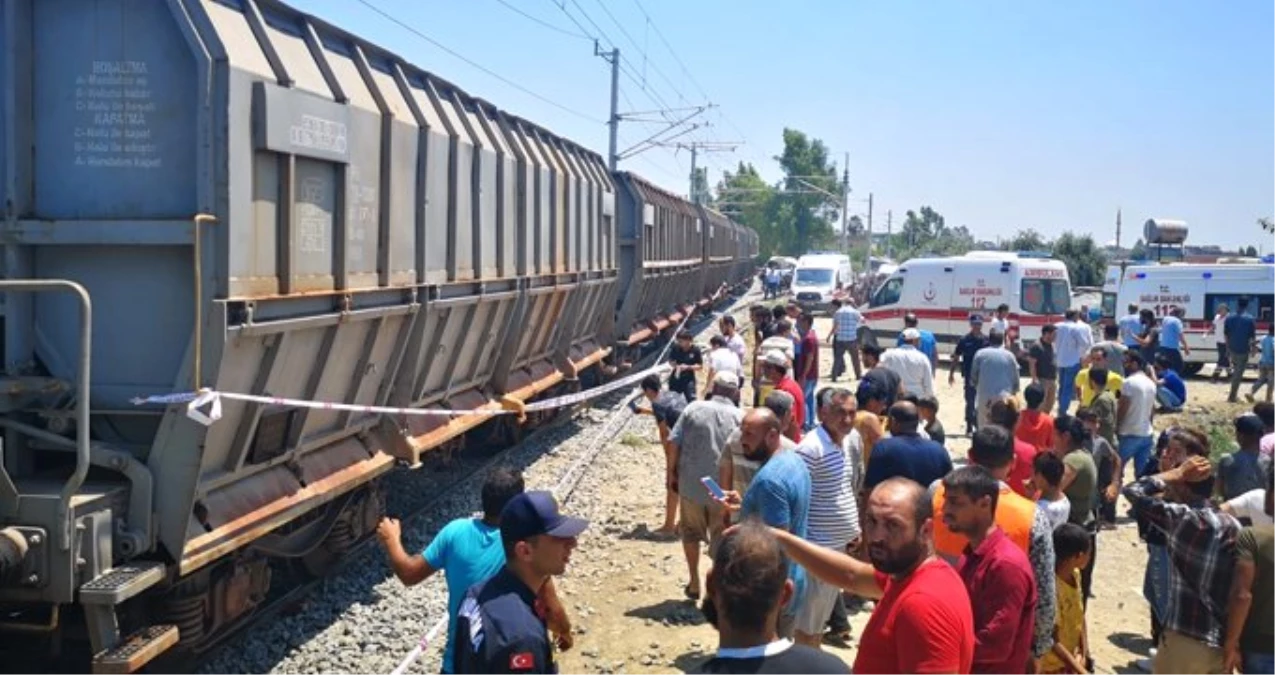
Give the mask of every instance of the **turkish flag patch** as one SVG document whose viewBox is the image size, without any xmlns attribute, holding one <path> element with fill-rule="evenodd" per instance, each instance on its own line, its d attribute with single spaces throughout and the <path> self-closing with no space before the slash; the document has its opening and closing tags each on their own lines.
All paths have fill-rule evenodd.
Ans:
<svg viewBox="0 0 1275 675">
<path fill-rule="evenodd" d="M 531 652 L 513 653 L 510 657 L 509 669 L 513 671 L 531 671 L 534 667 L 534 658 Z"/>
</svg>

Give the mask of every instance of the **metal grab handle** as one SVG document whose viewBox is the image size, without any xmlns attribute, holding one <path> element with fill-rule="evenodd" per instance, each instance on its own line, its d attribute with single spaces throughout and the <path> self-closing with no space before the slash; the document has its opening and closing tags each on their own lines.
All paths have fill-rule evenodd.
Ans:
<svg viewBox="0 0 1275 675">
<path fill-rule="evenodd" d="M 73 496 L 83 484 L 90 467 L 90 385 L 91 363 L 92 310 L 89 292 L 81 285 L 73 281 L 56 279 L 0 279 L 0 291 L 35 292 L 69 292 L 77 295 L 81 306 L 80 359 L 77 386 L 76 418 L 76 469 L 62 489 L 58 513 L 59 520 L 62 524 L 59 540 L 61 550 L 69 550 L 73 528 L 70 516 L 70 503 Z"/>
</svg>

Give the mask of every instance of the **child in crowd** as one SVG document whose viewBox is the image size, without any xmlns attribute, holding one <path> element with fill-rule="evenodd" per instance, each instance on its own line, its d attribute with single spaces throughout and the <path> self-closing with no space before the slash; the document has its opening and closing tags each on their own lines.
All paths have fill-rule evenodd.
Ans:
<svg viewBox="0 0 1275 675">
<path fill-rule="evenodd" d="M 1052 650 L 1044 655 L 1040 663 L 1040 673 L 1086 673 L 1085 665 L 1088 658 L 1085 612 L 1081 591 L 1081 571 L 1088 563 L 1090 538 L 1084 527 L 1071 523 L 1065 523 L 1054 530 L 1053 537 L 1055 556 L 1057 611 Z"/>
<path fill-rule="evenodd" d="M 1079 408 L 1076 416 L 1083 422 L 1090 433 L 1092 446 L 1091 451 L 1097 470 L 1097 499 L 1095 507 L 1100 526 L 1105 529 L 1114 529 L 1116 519 L 1116 503 L 1121 485 L 1119 472 L 1120 462 L 1118 452 L 1104 436 L 1100 435 L 1101 420 L 1096 410 L 1091 408 Z"/>
<path fill-rule="evenodd" d="M 926 432 L 932 440 L 945 446 L 946 434 L 942 424 L 937 417 L 939 409 L 939 403 L 936 397 L 929 395 L 919 396 L 917 402 L 918 410 Z"/>
<path fill-rule="evenodd" d="M 1038 508 L 1042 509 L 1048 517 L 1052 529 L 1068 521 L 1070 510 L 1070 501 L 1062 491 L 1060 485 L 1066 467 L 1061 459 L 1049 452 L 1043 452 L 1036 455 L 1033 461 L 1033 471 L 1032 482 L 1039 496 Z"/>
</svg>

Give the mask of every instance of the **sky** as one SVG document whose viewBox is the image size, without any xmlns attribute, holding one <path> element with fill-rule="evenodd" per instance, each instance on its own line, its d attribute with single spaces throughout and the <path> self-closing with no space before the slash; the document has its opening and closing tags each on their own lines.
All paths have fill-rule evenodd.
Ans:
<svg viewBox="0 0 1275 675">
<path fill-rule="evenodd" d="M 1268 254 L 1275 243 L 1254 221 L 1275 211 L 1275 4 L 1268 1 L 1129 0 L 1076 2 L 788 0 L 290 0 L 290 4 L 380 45 L 474 94 L 606 155 L 611 66 L 594 54 L 594 42 L 621 49 L 620 113 L 714 105 L 693 120 L 708 124 L 676 139 L 737 147 L 699 154 L 713 184 L 740 161 L 753 163 L 770 183 L 778 179 L 783 127 L 795 128 L 823 141 L 841 167 L 849 157 L 852 214 L 866 218 L 871 193 L 875 231 L 926 204 L 944 215 L 949 226 L 965 225 L 980 239 L 994 240 L 1031 227 L 1051 237 L 1067 230 L 1091 234 L 1102 244 L 1115 239 L 1115 211 L 1123 210 L 1123 245 L 1131 246 L 1149 217 L 1185 220 L 1191 244 L 1255 245 Z M 660 146 L 621 161 L 620 168 L 634 171 L 681 195 L 689 192 L 690 152 Z M 620 124 L 621 151 L 660 131 L 661 125 L 627 120 Z"/>
</svg>

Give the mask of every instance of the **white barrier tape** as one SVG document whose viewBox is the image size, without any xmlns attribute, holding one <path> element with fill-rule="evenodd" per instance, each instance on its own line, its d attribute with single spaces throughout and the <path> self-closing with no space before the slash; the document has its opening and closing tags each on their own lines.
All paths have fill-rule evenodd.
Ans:
<svg viewBox="0 0 1275 675">
<path fill-rule="evenodd" d="M 254 395 L 205 389 L 197 392 L 153 396 L 133 399 L 134 405 L 187 403 L 187 417 L 205 426 L 209 426 L 222 417 L 222 399 L 298 408 L 358 412 L 369 414 L 428 416 L 447 416 L 480 415 L 493 416 L 515 414 L 515 410 L 503 409 L 485 409 L 465 410 L 389 407 L 339 403 Z M 535 402 L 526 406 L 524 410 L 533 412 L 565 407 L 601 396 L 639 381 L 650 374 L 667 372 L 671 368 L 664 364 L 659 364 L 599 387 L 576 393 Z"/>
<path fill-rule="evenodd" d="M 397 667 L 393 670 L 391 675 L 403 675 L 412 664 L 422 656 L 424 652 L 428 649 L 429 645 L 448 624 L 448 617 L 444 616 L 431 627 L 421 639 L 408 656 L 403 659 Z"/>
</svg>

